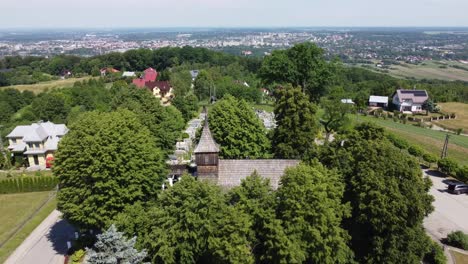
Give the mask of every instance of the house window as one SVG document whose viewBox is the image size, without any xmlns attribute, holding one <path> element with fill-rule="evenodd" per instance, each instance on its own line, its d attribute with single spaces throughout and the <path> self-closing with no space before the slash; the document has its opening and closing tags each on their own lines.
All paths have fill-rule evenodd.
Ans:
<svg viewBox="0 0 468 264">
<path fill-rule="evenodd" d="M 17 142 L 16 138 L 13 138 L 12 141 L 13 144 L 16 144 Z"/>
<path fill-rule="evenodd" d="M 35 165 L 39 165 L 39 162 L 38 155 L 33 155 L 34 163 Z"/>
</svg>

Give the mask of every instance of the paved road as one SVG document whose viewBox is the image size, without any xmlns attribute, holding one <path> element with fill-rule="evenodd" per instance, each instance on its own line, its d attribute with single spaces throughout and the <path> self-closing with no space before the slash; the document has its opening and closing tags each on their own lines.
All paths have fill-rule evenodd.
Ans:
<svg viewBox="0 0 468 264">
<path fill-rule="evenodd" d="M 61 218 L 61 212 L 54 210 L 25 240 L 13 253 L 6 261 L 5 264 L 64 264 L 64 256 L 67 250 L 66 242 L 75 236 L 73 227 Z"/>
<path fill-rule="evenodd" d="M 430 190 L 430 194 L 434 196 L 435 200 L 433 204 L 435 208 L 434 212 L 424 219 L 424 225 L 427 231 L 433 236 L 438 239 L 441 239 L 446 237 L 448 233 L 458 230 L 468 233 L 468 194 L 454 195 L 446 192 L 447 184 L 443 182 L 447 180 L 435 172 L 424 170 L 425 175 L 429 176 L 433 183 L 433 185 Z"/>
</svg>

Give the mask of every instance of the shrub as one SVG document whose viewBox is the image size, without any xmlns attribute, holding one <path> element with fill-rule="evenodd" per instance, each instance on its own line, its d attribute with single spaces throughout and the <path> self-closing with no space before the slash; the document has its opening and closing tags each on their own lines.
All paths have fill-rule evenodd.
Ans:
<svg viewBox="0 0 468 264">
<path fill-rule="evenodd" d="M 387 137 L 392 144 L 396 147 L 400 149 L 408 149 L 409 145 L 409 143 L 404 139 L 400 137 L 393 134 L 388 134 Z"/>
<path fill-rule="evenodd" d="M 447 263 L 447 259 L 445 255 L 444 254 L 443 248 L 436 243 L 437 242 L 432 241 L 430 247 L 430 251 L 425 254 L 423 260 L 424 263 L 433 264 L 443 264 Z"/>
<path fill-rule="evenodd" d="M 464 233 L 461 231 L 453 231 L 455 232 L 451 232 L 444 241 L 444 243 L 448 244 L 448 245 L 466 250 L 468 250 L 468 235 Z"/>
<path fill-rule="evenodd" d="M 435 155 L 428 153 L 424 153 L 422 157 L 423 157 L 423 160 L 429 163 L 429 164 L 434 163 L 438 161 L 438 159 Z"/>
<path fill-rule="evenodd" d="M 457 172 L 456 173 L 456 177 L 460 180 L 466 182 L 468 182 L 468 165 L 465 165 L 465 166 L 458 168 Z"/>
<path fill-rule="evenodd" d="M 409 146 L 408 150 L 409 154 L 410 154 L 416 157 L 421 157 L 423 154 L 423 149 L 421 147 L 413 145 L 412 145 L 410 146 Z"/>
<path fill-rule="evenodd" d="M 459 135 L 462 133 L 463 129 L 462 128 L 458 128 L 456 131 L 456 134 Z"/>
<path fill-rule="evenodd" d="M 458 168 L 458 166 L 457 162 L 450 158 L 443 158 L 438 161 L 438 166 L 439 170 L 447 175 L 454 175 L 456 172 Z"/>
<path fill-rule="evenodd" d="M 82 263 L 82 261 L 85 255 L 85 251 L 82 249 L 75 251 L 71 257 L 71 264 L 78 264 Z"/>
</svg>

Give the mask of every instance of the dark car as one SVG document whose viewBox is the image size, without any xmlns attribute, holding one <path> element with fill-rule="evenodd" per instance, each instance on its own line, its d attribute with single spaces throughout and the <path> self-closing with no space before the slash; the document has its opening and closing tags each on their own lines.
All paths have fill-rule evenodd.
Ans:
<svg viewBox="0 0 468 264">
<path fill-rule="evenodd" d="M 454 194 L 468 193 L 468 185 L 466 184 L 449 184 L 448 187 L 448 192 Z"/>
</svg>

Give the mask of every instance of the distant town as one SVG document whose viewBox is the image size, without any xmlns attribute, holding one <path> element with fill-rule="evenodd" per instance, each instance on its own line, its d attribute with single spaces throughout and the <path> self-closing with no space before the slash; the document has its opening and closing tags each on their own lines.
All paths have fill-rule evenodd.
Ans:
<svg viewBox="0 0 468 264">
<path fill-rule="evenodd" d="M 131 49 L 142 48 L 156 49 L 166 47 L 181 47 L 185 46 L 202 47 L 244 56 L 262 56 L 269 55 L 274 49 L 285 49 L 302 42 L 313 42 L 323 48 L 330 59 L 337 56 L 343 61 L 349 63 L 369 63 L 377 61 L 383 65 L 397 62 L 416 63 L 429 60 L 455 60 L 468 65 L 468 29 L 464 28 L 449 29 L 411 28 L 353 28 L 343 29 L 333 28 L 329 29 L 323 28 L 292 28 L 290 29 L 164 29 L 104 30 L 39 30 L 35 31 L 7 30 L 0 31 L 0 57 L 15 55 L 26 56 L 51 56 L 62 54 L 89 56 L 104 54 L 112 52 L 123 52 Z"/>
</svg>

